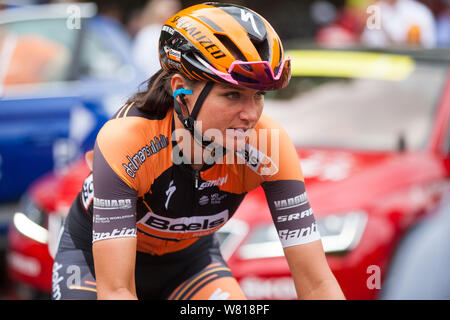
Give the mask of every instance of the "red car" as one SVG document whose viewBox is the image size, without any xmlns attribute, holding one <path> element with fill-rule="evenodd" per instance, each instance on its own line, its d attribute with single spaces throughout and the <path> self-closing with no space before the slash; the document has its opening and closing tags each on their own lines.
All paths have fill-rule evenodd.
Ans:
<svg viewBox="0 0 450 320">
<path fill-rule="evenodd" d="M 383 288 L 383 281 L 400 240 L 421 218 L 433 213 L 444 193 L 450 192 L 450 92 L 449 53 L 424 52 L 402 53 L 314 50 L 290 51 L 293 63 L 293 78 L 291 84 L 274 96 L 267 95 L 265 112 L 284 126 L 297 148 L 305 179 L 308 196 L 316 218 L 329 265 L 348 299 L 376 299 Z M 52 253 L 56 246 L 59 227 L 89 170 L 82 159 L 62 173 L 52 173 L 39 180 L 26 194 L 20 212 L 15 213 L 8 238 L 7 268 L 11 287 L 17 296 L 36 297 L 36 292 L 49 296 L 51 289 Z M 218 233 L 224 256 L 249 299 L 294 299 L 296 295 L 289 269 L 276 233 L 263 192 L 259 188 L 247 195 L 235 215 Z"/>
</svg>

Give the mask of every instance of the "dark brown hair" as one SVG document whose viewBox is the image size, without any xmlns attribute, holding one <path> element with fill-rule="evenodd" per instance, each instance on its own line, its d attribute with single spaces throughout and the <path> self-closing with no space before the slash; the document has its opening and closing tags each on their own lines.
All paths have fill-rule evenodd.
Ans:
<svg viewBox="0 0 450 320">
<path fill-rule="evenodd" d="M 163 69 L 161 69 L 140 85 L 146 85 L 145 89 L 134 94 L 128 101 L 128 103 L 134 102 L 137 107 L 142 110 L 160 117 L 164 117 L 169 109 L 173 106 L 173 99 L 170 81 L 173 73 L 168 73 Z"/>
<path fill-rule="evenodd" d="M 173 107 L 173 95 L 171 85 L 171 78 L 176 72 L 168 72 L 164 69 L 160 69 L 146 81 L 140 85 L 146 85 L 145 89 L 134 94 L 128 101 L 127 103 L 134 102 L 137 107 L 143 111 L 155 115 L 159 118 L 163 118 L 169 109 Z M 188 79 L 182 74 L 180 73 L 185 79 L 188 85 L 191 87 L 198 85 L 197 81 Z"/>
</svg>

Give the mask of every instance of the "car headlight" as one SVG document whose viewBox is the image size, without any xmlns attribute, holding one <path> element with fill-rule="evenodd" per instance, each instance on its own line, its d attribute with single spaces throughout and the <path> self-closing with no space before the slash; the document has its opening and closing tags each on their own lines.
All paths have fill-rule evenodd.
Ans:
<svg viewBox="0 0 450 320">
<path fill-rule="evenodd" d="M 353 211 L 345 214 L 338 215 L 336 214 L 330 215 L 322 219 L 318 219 L 317 223 L 318 225 L 318 230 L 321 235 L 323 247 L 326 253 L 343 252 L 354 249 L 358 245 L 366 225 L 368 216 L 366 212 L 362 211 Z"/>
<path fill-rule="evenodd" d="M 45 212 L 37 206 L 35 202 L 26 194 L 21 200 L 19 206 L 19 210 L 14 215 L 13 219 L 13 223 L 16 229 L 25 236 L 41 243 L 47 243 L 48 239 L 47 222 L 47 216 Z"/>
<path fill-rule="evenodd" d="M 340 214 L 333 214 L 317 219 L 317 224 L 325 253 L 342 253 L 353 249 L 358 245 L 366 225 L 367 219 L 367 213 L 363 211 L 353 211 Z M 273 224 L 267 224 L 254 229 L 251 235 L 239 250 L 239 254 L 242 259 L 251 259 L 284 256 L 283 249 L 279 240 L 277 232 Z"/>
</svg>

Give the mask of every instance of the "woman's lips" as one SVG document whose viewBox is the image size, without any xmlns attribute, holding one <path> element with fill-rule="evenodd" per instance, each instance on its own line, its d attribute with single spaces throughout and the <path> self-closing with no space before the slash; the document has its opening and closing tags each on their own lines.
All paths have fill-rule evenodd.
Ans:
<svg viewBox="0 0 450 320">
<path fill-rule="evenodd" d="M 229 130 L 232 130 L 234 135 L 239 138 L 240 137 L 244 137 L 248 135 L 250 130 L 249 128 L 245 127 L 241 127 L 237 128 L 229 128 Z"/>
<path fill-rule="evenodd" d="M 240 127 L 238 128 L 231 128 L 227 129 L 227 135 L 226 139 L 229 140 L 233 140 L 236 142 L 242 141 L 243 142 L 248 140 L 252 133 L 252 128 L 244 127 Z"/>
</svg>

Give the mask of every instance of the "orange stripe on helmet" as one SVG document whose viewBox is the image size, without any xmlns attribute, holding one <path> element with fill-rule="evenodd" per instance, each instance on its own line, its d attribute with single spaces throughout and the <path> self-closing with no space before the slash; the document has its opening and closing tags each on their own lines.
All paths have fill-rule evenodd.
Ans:
<svg viewBox="0 0 450 320">
<path fill-rule="evenodd" d="M 196 77 L 200 79 L 205 80 L 202 76 L 199 75 L 193 70 L 190 72 L 196 76 Z"/>
<path fill-rule="evenodd" d="M 203 76 L 207 78 L 212 81 L 217 82 L 217 80 L 209 76 L 208 74 L 204 73 L 203 72 Z"/>
<path fill-rule="evenodd" d="M 187 69 L 183 64 L 182 62 L 181 65 L 186 74 L 191 78 L 195 80 L 200 81 L 203 79 L 199 78 L 198 78 L 192 74 L 192 73 L 187 70 Z"/>
</svg>

